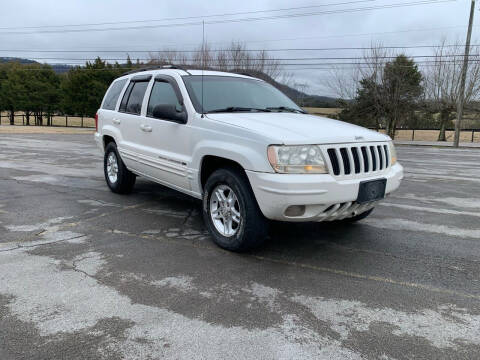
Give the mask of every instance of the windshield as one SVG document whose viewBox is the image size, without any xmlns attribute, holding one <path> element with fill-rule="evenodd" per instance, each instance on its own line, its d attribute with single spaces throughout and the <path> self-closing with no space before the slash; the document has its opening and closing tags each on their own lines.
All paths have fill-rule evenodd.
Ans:
<svg viewBox="0 0 480 360">
<path fill-rule="evenodd" d="M 305 112 L 280 91 L 266 82 L 258 80 L 238 77 L 226 76 L 217 76 L 209 75 L 203 76 L 203 111 L 202 108 L 202 75 L 192 75 L 188 76 L 182 76 L 196 111 L 200 113 L 217 112 L 252 111 L 282 111 Z"/>
</svg>

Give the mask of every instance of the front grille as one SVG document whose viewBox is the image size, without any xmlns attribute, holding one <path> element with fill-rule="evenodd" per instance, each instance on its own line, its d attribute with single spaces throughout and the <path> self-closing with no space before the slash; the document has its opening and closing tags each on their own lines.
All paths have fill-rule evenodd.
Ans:
<svg viewBox="0 0 480 360">
<path fill-rule="evenodd" d="M 331 173 L 332 171 L 335 176 L 340 176 L 358 174 L 366 174 L 381 171 L 387 169 L 389 166 L 389 153 L 388 146 L 384 144 L 379 145 L 375 144 L 366 144 L 364 145 L 337 145 L 334 147 L 328 147 L 326 150 L 330 164 Z"/>
</svg>

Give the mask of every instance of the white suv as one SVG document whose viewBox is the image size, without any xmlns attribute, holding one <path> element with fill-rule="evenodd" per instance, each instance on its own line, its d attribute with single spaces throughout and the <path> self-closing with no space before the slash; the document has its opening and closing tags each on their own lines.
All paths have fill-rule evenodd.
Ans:
<svg viewBox="0 0 480 360">
<path fill-rule="evenodd" d="M 206 225 L 217 245 L 230 250 L 241 251 L 260 245 L 266 236 L 267 219 L 296 222 L 341 220 L 352 221 L 362 219 L 371 213 L 376 202 L 398 188 L 403 175 L 403 168 L 397 161 L 393 144 L 388 136 L 354 125 L 326 118 L 309 115 L 278 90 L 264 81 L 252 77 L 231 73 L 171 68 L 131 72 L 115 80 L 108 90 L 97 114 L 95 139 L 104 154 L 105 179 L 110 189 L 118 194 L 131 192 L 137 175 L 203 200 L 203 214 Z"/>
</svg>

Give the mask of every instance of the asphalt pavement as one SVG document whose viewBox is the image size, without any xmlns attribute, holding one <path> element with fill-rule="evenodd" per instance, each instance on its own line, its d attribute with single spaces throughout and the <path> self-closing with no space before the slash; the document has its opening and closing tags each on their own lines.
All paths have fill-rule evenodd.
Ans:
<svg viewBox="0 0 480 360">
<path fill-rule="evenodd" d="M 399 190 L 377 206 L 371 216 L 356 224 L 272 224 L 268 241 L 261 249 L 245 254 L 228 253 L 215 246 L 206 232 L 200 213 L 201 205 L 197 200 L 139 178 L 133 194 L 124 196 L 111 193 L 104 182 L 101 155 L 95 146 L 92 135 L 35 134 L 25 135 L 3 134 L 0 138 L 0 359 L 338 359 L 476 359 L 480 357 L 480 150 L 405 146 L 398 146 L 399 161 L 405 166 L 405 178 Z"/>
</svg>

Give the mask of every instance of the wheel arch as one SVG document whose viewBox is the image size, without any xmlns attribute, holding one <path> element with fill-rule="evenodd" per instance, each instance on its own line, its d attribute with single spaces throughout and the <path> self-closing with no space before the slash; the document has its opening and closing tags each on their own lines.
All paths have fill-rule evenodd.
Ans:
<svg viewBox="0 0 480 360">
<path fill-rule="evenodd" d="M 210 175 L 215 171 L 222 168 L 231 168 L 236 169 L 242 172 L 248 180 L 248 178 L 242 165 L 238 162 L 234 160 L 228 158 L 215 155 L 204 155 L 201 160 L 199 175 L 199 182 L 202 194 L 206 183 Z M 249 181 L 250 187 L 251 185 Z"/>
<path fill-rule="evenodd" d="M 104 135 L 102 136 L 103 148 L 106 149 L 107 145 L 112 142 L 116 144 L 116 141 L 114 137 L 110 135 Z"/>
</svg>

